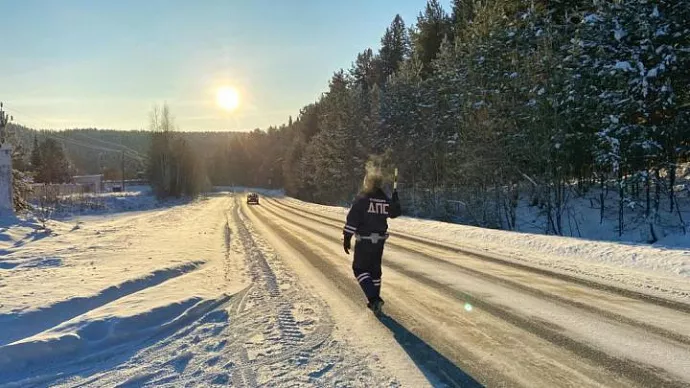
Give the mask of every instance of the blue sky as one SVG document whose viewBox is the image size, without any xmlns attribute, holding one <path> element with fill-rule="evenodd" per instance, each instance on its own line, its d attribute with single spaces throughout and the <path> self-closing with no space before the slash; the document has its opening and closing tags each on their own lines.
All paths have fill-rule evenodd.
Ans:
<svg viewBox="0 0 690 388">
<path fill-rule="evenodd" d="M 289 115 L 296 116 L 302 106 L 315 100 L 325 88 L 333 71 L 350 66 L 357 53 L 368 47 L 378 48 L 380 37 L 397 12 L 410 26 L 424 7 L 426 0 L 200 0 L 196 1 L 158 0 L 0 0 L 0 13 L 3 17 L 0 39 L 3 54 L 0 58 L 0 98 L 18 123 L 37 128 L 57 129 L 83 127 L 122 129 L 147 129 L 148 113 L 155 104 L 168 102 L 181 130 L 246 130 L 285 123 Z M 217 88 L 226 85 L 236 87 L 241 93 L 241 107 L 232 113 L 221 110 L 214 101 Z M 449 0 L 442 3 L 449 10 Z"/>
</svg>

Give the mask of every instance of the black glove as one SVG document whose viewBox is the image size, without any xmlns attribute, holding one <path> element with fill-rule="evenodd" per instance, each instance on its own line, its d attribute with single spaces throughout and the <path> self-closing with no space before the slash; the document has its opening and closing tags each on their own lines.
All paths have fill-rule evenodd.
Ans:
<svg viewBox="0 0 690 388">
<path fill-rule="evenodd" d="M 399 199 L 397 190 L 394 190 L 393 194 L 392 195 L 392 199 L 391 197 L 392 202 L 399 202 Z"/>
<path fill-rule="evenodd" d="M 345 253 L 348 254 L 351 248 L 351 241 L 352 235 L 350 234 L 346 234 L 345 236 L 344 234 L 343 246 Z"/>
</svg>

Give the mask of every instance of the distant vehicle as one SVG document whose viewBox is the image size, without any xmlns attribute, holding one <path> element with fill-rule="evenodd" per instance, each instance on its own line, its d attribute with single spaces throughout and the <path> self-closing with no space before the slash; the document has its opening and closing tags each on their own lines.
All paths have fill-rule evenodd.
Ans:
<svg viewBox="0 0 690 388">
<path fill-rule="evenodd" d="M 247 204 L 259 204 L 259 198 L 258 194 L 254 193 L 249 193 L 247 196 Z"/>
</svg>

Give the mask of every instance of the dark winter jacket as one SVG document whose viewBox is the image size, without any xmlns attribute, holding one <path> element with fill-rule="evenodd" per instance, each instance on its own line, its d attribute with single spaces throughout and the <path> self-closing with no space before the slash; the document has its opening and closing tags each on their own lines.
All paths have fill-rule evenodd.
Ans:
<svg viewBox="0 0 690 388">
<path fill-rule="evenodd" d="M 385 234 L 388 228 L 387 218 L 395 218 L 401 215 L 401 206 L 399 201 L 397 192 L 394 192 L 391 200 L 380 188 L 372 193 L 365 193 L 359 196 L 354 202 L 347 216 L 344 232 L 345 239 L 349 240 L 353 234 L 367 236 L 372 233 Z"/>
</svg>

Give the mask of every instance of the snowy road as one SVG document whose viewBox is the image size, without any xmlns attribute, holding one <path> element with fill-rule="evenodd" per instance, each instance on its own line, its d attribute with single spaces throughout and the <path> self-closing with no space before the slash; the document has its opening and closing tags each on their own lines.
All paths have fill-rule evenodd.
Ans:
<svg viewBox="0 0 690 388">
<path fill-rule="evenodd" d="M 465 253 L 459 248 L 400 234 L 390 239 L 384 259 L 384 279 L 383 294 L 389 316 L 383 323 L 394 331 L 403 330 L 419 338 L 417 345 L 426 343 L 438 351 L 421 357 L 416 347 L 401 342 L 425 370 L 451 385 L 461 385 L 466 373 L 487 386 L 688 386 L 690 378 L 690 306 L 681 302 L 528 266 Z M 330 291 L 329 304 L 338 305 L 345 299 L 362 303 L 360 293 L 350 271 L 350 258 L 341 251 L 342 220 L 302 208 L 288 201 L 266 198 L 262 204 L 247 210 L 250 219 L 262 228 L 262 232 L 274 246 L 294 252 L 282 255 L 305 261 L 308 265 L 293 263 L 298 272 L 311 271 L 310 278 L 325 277 L 329 282 L 315 286 L 323 296 Z"/>
<path fill-rule="evenodd" d="M 432 241 L 394 229 L 384 257 L 383 294 L 387 316 L 380 321 L 364 308 L 364 298 L 351 272 L 351 257 L 341 251 L 342 218 L 289 199 L 263 198 L 260 206 L 247 206 L 243 197 L 225 193 L 184 205 L 113 217 L 93 217 L 78 225 L 55 223 L 53 236 L 40 235 L 23 225 L 0 232 L 3 248 L 0 262 L 0 387 L 49 386 L 311 386 L 414 387 L 433 386 L 618 387 L 641 386 L 689 386 L 690 374 L 690 306 L 681 298 L 670 298 L 583 277 L 474 252 L 447 241 Z"/>
<path fill-rule="evenodd" d="M 77 227 L 56 224 L 56 234 L 8 250 L 0 259 L 0 328 L 0 387 L 88 386 L 101 387 L 132 386 L 322 386 L 425 386 L 426 380 L 401 350 L 384 351 L 384 356 L 352 345 L 337 326 L 323 299 L 305 287 L 247 220 L 233 197 L 222 194 L 189 205 L 85 222 Z M 359 318 L 375 322 L 366 312 L 360 311 Z"/>
</svg>

